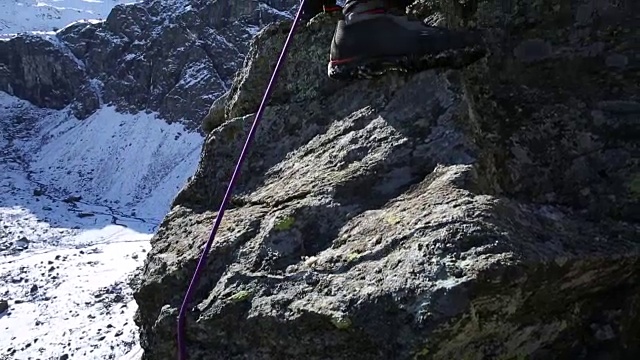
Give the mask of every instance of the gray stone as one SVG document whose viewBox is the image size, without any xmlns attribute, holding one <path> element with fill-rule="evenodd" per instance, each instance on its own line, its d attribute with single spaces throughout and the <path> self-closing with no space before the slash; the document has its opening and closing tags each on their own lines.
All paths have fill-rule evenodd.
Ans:
<svg viewBox="0 0 640 360">
<path fill-rule="evenodd" d="M 337 19 L 322 15 L 299 29 L 215 242 L 186 318 L 189 359 L 596 359 L 631 359 L 640 357 L 640 241 L 640 178 L 636 105 L 640 91 L 640 74 L 630 68 L 608 68 L 584 50 L 584 44 L 602 42 L 610 49 L 633 40 L 640 30 L 632 8 L 608 13 L 621 26 L 612 32 L 607 23 L 594 22 L 584 40 L 573 32 L 574 7 L 540 7 L 530 0 L 517 0 L 507 12 L 503 1 L 491 0 L 467 8 L 454 1 L 441 0 L 435 16 L 423 2 L 413 8 L 417 17 L 437 16 L 450 26 L 473 23 L 485 29 L 492 55 L 462 71 L 432 70 L 413 75 L 391 74 L 373 80 L 334 82 L 326 77 L 326 56 Z M 175 330 L 178 311 L 231 174 L 290 24 L 284 23 L 267 27 L 253 42 L 246 61 L 226 95 L 209 114 L 213 120 L 197 171 L 177 197 L 155 236 L 134 296 L 139 306 L 136 316 L 146 360 L 175 358 Z M 515 47 L 534 38 L 563 50 L 542 61 L 518 62 Z"/>
<path fill-rule="evenodd" d="M 96 86 L 95 83 L 88 82 L 79 89 L 70 107 L 74 116 L 79 119 L 85 119 L 95 112 L 101 105 L 101 89 Z"/>
<path fill-rule="evenodd" d="M 610 67 L 613 67 L 622 68 L 626 67 L 629 61 L 628 60 L 627 56 L 620 54 L 612 54 L 608 56 L 607 56 L 605 60 L 606 65 Z"/>
<path fill-rule="evenodd" d="M 541 39 L 533 39 L 524 41 L 514 49 L 514 53 L 515 57 L 524 62 L 529 62 L 542 60 L 550 56 L 552 52 L 551 45 L 547 42 Z"/>
<path fill-rule="evenodd" d="M 54 39 L 45 39 L 39 36 L 31 35 L 22 35 L 9 41 L 0 41 L 0 90 L 21 98 L 28 100 L 38 106 L 61 109 L 70 103 L 79 91 L 83 84 L 87 82 L 83 67 L 72 54 L 64 51 L 64 47 Z"/>
</svg>

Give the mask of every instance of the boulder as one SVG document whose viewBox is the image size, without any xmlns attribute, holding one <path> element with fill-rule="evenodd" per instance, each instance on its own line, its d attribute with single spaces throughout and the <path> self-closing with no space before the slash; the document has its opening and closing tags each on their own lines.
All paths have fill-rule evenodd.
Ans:
<svg viewBox="0 0 640 360">
<path fill-rule="evenodd" d="M 187 316 L 186 339 L 190 359 L 632 359 L 640 357 L 640 281 L 638 126 L 640 84 L 637 5 L 634 1 L 588 1 L 552 3 L 531 0 L 468 2 L 436 0 L 417 2 L 410 8 L 416 15 L 449 27 L 482 27 L 491 55 L 462 71 L 435 69 L 411 75 L 391 74 L 372 80 L 334 82 L 326 77 L 326 62 L 336 18 L 321 15 L 300 27 L 221 226 Z M 226 96 L 210 113 L 213 119 L 198 169 L 176 200 L 155 235 L 135 295 L 145 360 L 176 358 L 176 320 L 179 308 L 290 24 L 269 25 L 253 42 L 246 61 Z"/>
</svg>

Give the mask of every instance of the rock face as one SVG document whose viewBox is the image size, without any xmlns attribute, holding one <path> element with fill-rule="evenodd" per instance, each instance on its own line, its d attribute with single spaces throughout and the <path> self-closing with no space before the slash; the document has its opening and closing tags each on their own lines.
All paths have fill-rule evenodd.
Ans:
<svg viewBox="0 0 640 360">
<path fill-rule="evenodd" d="M 238 184 L 236 194 L 222 224 L 187 319 L 189 359 L 631 359 L 640 357 L 640 184 L 639 154 L 640 66 L 638 3 L 633 1 L 469 1 L 418 1 L 412 8 L 417 15 L 455 27 L 484 27 L 491 55 L 463 71 L 431 70 L 413 76 L 392 74 L 374 80 L 337 83 L 326 78 L 326 59 L 335 19 L 320 16 L 301 27 Z M 290 24 L 270 26 L 255 39 L 245 64 L 226 96 L 214 105 L 207 116 L 210 129 L 198 169 L 155 234 L 136 299 L 140 307 L 137 316 L 146 360 L 176 357 L 175 327 L 178 310 L 264 89 Z"/>
<path fill-rule="evenodd" d="M 132 4 L 115 6 L 105 21 L 95 23 L 79 22 L 62 29 L 53 36 L 22 35 L 7 41 L 0 41 L 0 90 L 28 100 L 38 105 L 60 109 L 70 105 L 76 117 L 87 118 L 103 103 L 116 105 L 119 111 L 155 111 L 168 122 L 179 121 L 192 128 L 197 128 L 211 103 L 227 90 L 247 51 L 247 45 L 257 30 L 269 23 L 290 17 L 288 12 L 297 1 L 289 0 L 252 1 L 155 0 Z"/>
<path fill-rule="evenodd" d="M 0 42 L 0 84 L 2 84 L 2 90 L 28 100 L 35 102 L 40 106 L 61 109 L 72 101 L 75 95 L 86 80 L 82 65 L 73 58 L 65 54 L 62 47 L 38 36 L 22 36 L 9 41 Z"/>
</svg>

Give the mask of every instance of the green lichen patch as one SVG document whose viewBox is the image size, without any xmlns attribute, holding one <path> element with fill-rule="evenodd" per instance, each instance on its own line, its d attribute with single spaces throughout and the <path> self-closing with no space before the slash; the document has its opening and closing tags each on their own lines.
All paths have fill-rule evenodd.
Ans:
<svg viewBox="0 0 640 360">
<path fill-rule="evenodd" d="M 361 254 L 356 252 L 352 252 L 347 255 L 346 260 L 349 263 L 357 261 L 360 258 Z"/>
<path fill-rule="evenodd" d="M 631 180 L 628 185 L 628 188 L 630 192 L 633 199 L 640 199 L 640 174 L 636 174 Z"/>
<path fill-rule="evenodd" d="M 275 223 L 274 228 L 279 231 L 283 231 L 290 230 L 293 226 L 295 223 L 295 218 L 292 216 L 287 216 L 281 219 L 280 219 Z"/>
<path fill-rule="evenodd" d="M 341 330 L 344 330 L 350 328 L 352 324 L 351 320 L 347 317 L 341 316 L 342 317 L 335 316 L 337 317 L 333 317 L 331 321 L 333 325 L 337 328 Z"/>
<path fill-rule="evenodd" d="M 235 303 L 247 300 L 248 299 L 252 296 L 252 292 L 246 290 L 242 290 L 229 297 L 229 300 Z"/>
</svg>

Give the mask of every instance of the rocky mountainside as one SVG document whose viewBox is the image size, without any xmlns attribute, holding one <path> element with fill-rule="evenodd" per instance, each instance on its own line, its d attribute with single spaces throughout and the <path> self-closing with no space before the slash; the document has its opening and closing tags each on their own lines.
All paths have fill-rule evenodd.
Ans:
<svg viewBox="0 0 640 360">
<path fill-rule="evenodd" d="M 0 90 L 27 100 L 39 106 L 60 109 L 69 105 L 76 117 L 84 120 L 103 104 L 116 104 L 119 111 L 154 111 L 170 122 L 179 121 L 195 129 L 213 101 L 228 89 L 235 72 L 242 63 L 249 41 L 261 27 L 274 21 L 289 18 L 291 9 L 298 2 L 291 0 L 242 1 L 174 0 L 148 0 L 139 3 L 115 6 L 104 22 L 78 22 L 49 35 L 22 35 L 0 42 Z"/>
<path fill-rule="evenodd" d="M 7 37 L 8 34 L 15 34 L 32 31 L 54 31 L 64 27 L 73 22 L 83 19 L 89 19 L 104 20 L 114 5 L 140 1 L 136 0 L 54 0 L 50 1 L 46 0 L 4 0 L 0 2 L 0 38 Z"/>
<path fill-rule="evenodd" d="M 482 27 L 491 55 L 463 71 L 433 70 L 414 75 L 391 74 L 374 80 L 339 83 L 326 78 L 326 55 L 336 19 L 321 15 L 300 28 L 233 199 L 222 225 L 186 322 L 190 359 L 636 359 L 640 354 L 640 171 L 639 167 L 640 109 L 640 8 L 636 0 L 500 1 L 418 0 L 411 9 L 419 16 L 453 27 Z M 243 70 L 237 75 L 228 95 L 213 107 L 207 117 L 209 132 L 197 173 L 178 196 L 154 238 L 136 297 L 139 307 L 137 318 L 146 360 L 176 358 L 175 327 L 178 309 L 265 86 L 290 24 L 272 25 L 253 42 Z"/>
</svg>

